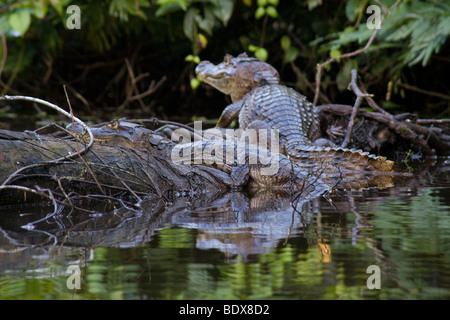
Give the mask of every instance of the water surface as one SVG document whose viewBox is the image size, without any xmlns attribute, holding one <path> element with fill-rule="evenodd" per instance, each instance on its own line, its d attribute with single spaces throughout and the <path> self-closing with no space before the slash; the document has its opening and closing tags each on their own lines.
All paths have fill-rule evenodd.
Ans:
<svg viewBox="0 0 450 320">
<path fill-rule="evenodd" d="M 178 197 L 170 203 L 150 198 L 143 202 L 140 209 L 118 210 L 107 205 L 96 207 L 98 213 L 90 216 L 66 212 L 36 224 L 34 229 L 22 227 L 53 211 L 51 204 L 42 204 L 0 207 L 0 299 L 450 299 L 450 159 L 440 159 L 417 164 L 413 178 L 396 181 L 396 187 L 382 190 L 372 189 L 357 192 L 337 191 L 328 196 L 298 204 L 284 194 L 261 194 L 227 193 L 218 198 Z M 68 266 L 78 266 L 80 270 L 80 289 L 69 289 L 67 285 L 71 273 L 67 273 Z M 369 266 L 378 266 L 380 273 L 380 289 L 368 288 Z"/>
</svg>

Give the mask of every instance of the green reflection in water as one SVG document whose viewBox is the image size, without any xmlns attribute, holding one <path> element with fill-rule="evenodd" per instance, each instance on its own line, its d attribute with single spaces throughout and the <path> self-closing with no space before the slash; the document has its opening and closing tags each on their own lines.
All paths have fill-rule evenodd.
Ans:
<svg viewBox="0 0 450 320">
<path fill-rule="evenodd" d="M 372 222 L 375 227 L 374 236 L 378 241 L 378 249 L 385 255 L 383 263 L 393 283 L 391 282 L 393 298 L 408 298 L 435 299 L 450 298 L 449 288 L 450 284 L 450 273 L 448 267 L 450 263 L 450 207 L 444 204 L 444 199 L 434 195 L 431 189 L 422 189 L 417 197 L 413 197 L 406 200 L 397 199 L 389 202 L 384 202 L 379 206 Z"/>
<path fill-rule="evenodd" d="M 138 280 L 141 267 L 134 262 L 134 250 L 107 249 L 101 248 L 97 248 L 94 253 L 95 257 L 94 261 L 88 265 L 85 271 L 86 275 L 87 292 L 93 295 L 97 298 L 108 299 L 127 299 L 135 297 L 138 293 Z"/>
<path fill-rule="evenodd" d="M 96 248 L 92 259 L 81 266 L 81 289 L 74 292 L 66 287 L 67 275 L 65 271 L 67 266 L 62 264 L 49 264 L 44 276 L 42 272 L 33 274 L 33 265 L 24 274 L 4 275 L 0 278 L 0 299 L 7 299 L 343 299 L 450 299 L 450 282 L 448 268 L 450 261 L 450 211 L 443 198 L 431 191 L 423 189 L 416 196 L 380 198 L 373 201 L 361 202 L 355 212 L 337 212 L 319 213 L 303 234 L 280 240 L 278 246 L 269 252 L 243 257 L 230 255 L 216 249 L 202 250 L 196 248 L 199 232 L 195 229 L 173 227 L 160 230 L 151 242 L 145 246 L 133 248 Z M 381 290 L 369 290 L 365 284 L 369 275 L 365 272 L 370 265 L 378 265 L 381 270 Z"/>
</svg>

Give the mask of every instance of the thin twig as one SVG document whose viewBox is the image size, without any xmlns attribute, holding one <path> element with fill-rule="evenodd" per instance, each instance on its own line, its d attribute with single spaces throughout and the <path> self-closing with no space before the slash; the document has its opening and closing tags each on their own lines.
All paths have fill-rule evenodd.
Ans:
<svg viewBox="0 0 450 320">
<path fill-rule="evenodd" d="M 140 100 L 145 97 L 152 94 L 165 82 L 166 78 L 166 76 L 163 76 L 155 85 L 155 81 L 153 80 L 149 86 L 149 88 L 144 92 L 128 98 L 128 102 L 134 101 L 136 100 Z"/>
<path fill-rule="evenodd" d="M 93 153 L 102 164 L 107 167 L 109 171 L 113 174 L 115 178 L 117 178 L 126 189 L 139 201 L 143 201 L 142 200 L 128 185 L 125 181 L 125 179 L 121 179 L 116 173 L 114 170 L 114 169 L 118 169 L 128 173 L 129 174 L 131 174 L 131 172 L 128 172 L 118 167 L 117 168 L 113 168 L 109 166 L 107 166 L 102 158 L 98 156 L 94 151 Z M 103 194 L 105 194 L 104 191 Z"/>
<path fill-rule="evenodd" d="M 126 97 L 124 102 L 120 105 L 118 109 L 121 110 L 131 102 L 138 100 L 142 108 L 145 108 L 145 105 L 142 99 L 154 93 L 166 80 L 166 76 L 164 76 L 156 83 L 152 80 L 148 88 L 144 93 L 140 93 L 136 85 L 140 80 L 149 76 L 147 72 L 136 77 L 133 70 L 131 65 L 128 59 L 126 57 L 125 61 L 128 72 L 130 79 L 131 88 L 127 91 Z M 135 95 L 132 95 L 134 91 Z"/>
<path fill-rule="evenodd" d="M 450 100 L 450 96 L 440 93 L 422 89 L 405 83 L 398 83 L 397 85 L 406 89 L 409 90 L 421 93 L 427 95 L 437 97 L 446 100 Z"/>
<path fill-rule="evenodd" d="M 391 116 L 389 117 L 376 112 L 371 112 L 364 110 L 358 110 L 357 112 L 359 116 L 375 120 L 387 126 L 400 136 L 410 141 L 414 144 L 419 145 L 427 155 L 434 155 L 435 152 L 422 137 L 425 131 L 429 134 L 431 133 L 427 129 L 406 121 L 398 121 Z M 351 106 L 345 105 L 332 105 L 323 105 L 317 107 L 319 112 L 329 112 L 335 115 L 342 116 L 346 116 L 352 114 L 354 110 Z M 433 142 L 433 146 L 442 149 L 448 149 L 448 146 L 446 145 L 432 134 Z"/>
<path fill-rule="evenodd" d="M 357 98 L 353 107 L 352 113 L 349 120 L 345 137 L 341 145 L 341 147 L 345 148 L 348 144 L 350 141 L 355 119 L 360 106 L 364 98 L 372 96 L 370 94 L 364 93 L 359 89 L 357 82 L 357 78 L 358 78 L 356 69 L 352 69 L 351 72 L 351 78 L 350 87 L 357 97 Z"/>
<path fill-rule="evenodd" d="M 435 124 L 437 125 L 442 124 L 450 124 L 450 119 L 418 119 L 414 121 L 418 124 L 422 124 L 426 125 Z"/>
<path fill-rule="evenodd" d="M 16 190 L 33 193 L 34 194 L 47 198 L 51 200 L 52 198 L 48 195 L 42 192 L 42 190 L 38 190 L 22 186 L 18 185 L 0 185 L 0 190 L 11 189 Z"/>
<path fill-rule="evenodd" d="M 26 225 L 22 227 L 28 230 L 30 230 L 34 229 L 35 225 L 36 224 L 46 220 L 56 215 L 61 213 L 61 212 L 64 208 L 64 206 L 58 206 L 58 205 L 53 194 L 51 190 L 47 189 L 41 189 L 37 186 L 37 190 L 41 192 L 44 191 L 48 192 L 49 196 L 49 197 L 52 201 L 54 209 L 52 213 L 46 215 L 45 217 L 35 221 L 27 223 Z"/>
<path fill-rule="evenodd" d="M 56 110 L 81 125 L 89 135 L 90 141 L 83 149 L 76 153 L 70 154 L 42 163 L 38 163 L 23 167 L 17 170 L 10 175 L 0 186 L 3 186 L 10 182 L 16 176 L 23 171 L 41 166 L 58 163 L 64 160 L 68 160 L 73 158 L 87 151 L 92 145 L 94 141 L 94 137 L 92 132 L 90 128 L 82 121 L 56 105 L 41 99 L 32 97 L 24 96 L 0 96 L 0 100 L 10 101 L 14 101 L 21 100 L 38 103 L 42 104 Z"/>
<path fill-rule="evenodd" d="M 72 201 L 71 200 L 65 191 L 62 185 L 60 177 L 59 179 L 55 173 L 55 177 L 54 175 L 53 180 L 56 180 L 60 189 L 64 196 L 72 207 L 73 207 Z"/>
<path fill-rule="evenodd" d="M 124 101 L 123 105 L 127 104 L 130 100 L 128 100 L 132 97 L 133 91 L 134 91 L 136 95 L 139 95 L 139 91 L 137 87 L 136 88 L 136 84 L 138 81 L 135 76 L 134 73 L 134 72 L 128 59 L 129 58 L 125 58 L 125 61 L 129 76 L 130 76 L 130 83 L 132 88 L 131 89 L 127 95 L 125 102 Z M 138 100 L 142 108 L 146 107 L 140 98 L 135 99 Z"/>
<path fill-rule="evenodd" d="M 92 169 L 83 157 L 79 149 L 78 143 L 78 139 L 76 140 L 77 146 L 77 150 L 78 156 L 85 166 L 95 181 L 100 191 L 104 194 L 105 194 L 105 192 L 98 180 L 95 174 L 92 170 Z M 74 118 L 70 100 L 68 96 L 66 85 L 63 85 L 64 90 L 66 98 L 69 108 L 71 117 Z"/>
<path fill-rule="evenodd" d="M 375 28 L 373 33 L 364 47 L 355 51 L 337 56 L 333 57 L 329 59 L 323 63 L 317 65 L 317 71 L 315 79 L 315 94 L 313 102 L 314 107 L 317 104 L 320 92 L 320 87 L 322 71 L 325 66 L 339 59 L 347 58 L 355 56 L 360 54 L 366 51 L 370 46 L 374 40 L 378 33 L 380 29 L 379 28 Z M 391 12 L 400 2 L 402 0 L 397 0 L 386 12 L 385 10 L 385 15 L 381 18 L 380 25 L 381 26 L 385 19 Z"/>
<path fill-rule="evenodd" d="M 392 115 L 383 109 L 373 100 L 372 95 L 368 95 L 366 98 L 366 100 L 371 107 L 376 111 L 383 114 L 384 115 L 392 118 Z M 360 83 L 361 89 L 362 92 L 366 94 L 367 94 L 367 91 L 363 83 Z"/>
<path fill-rule="evenodd" d="M 291 60 L 290 64 L 294 72 L 297 76 L 297 77 L 302 79 L 311 90 L 314 91 L 314 86 L 300 70 Z M 322 100 L 323 101 L 328 104 L 329 103 L 330 103 L 329 99 L 323 94 L 319 92 L 320 96 Z"/>
</svg>

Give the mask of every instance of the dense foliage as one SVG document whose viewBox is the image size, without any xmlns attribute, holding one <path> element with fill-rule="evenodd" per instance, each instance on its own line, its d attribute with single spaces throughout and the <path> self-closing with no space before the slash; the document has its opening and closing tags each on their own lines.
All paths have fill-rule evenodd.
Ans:
<svg viewBox="0 0 450 320">
<path fill-rule="evenodd" d="M 283 81 L 312 98 L 314 94 L 314 79 L 317 64 L 338 56 L 364 47 L 375 30 L 368 25 L 374 14 L 366 9 L 371 5 L 377 5 L 384 20 L 374 42 L 362 54 L 340 59 L 326 66 L 321 81 L 322 98 L 318 102 L 351 103 L 354 98 L 347 90 L 351 68 L 357 68 L 368 88 L 384 108 L 393 108 L 399 112 L 419 112 L 421 116 L 448 116 L 450 99 L 447 76 L 449 49 L 447 38 L 450 33 L 450 5 L 444 1 L 422 0 L 403 0 L 388 14 L 383 11 L 395 4 L 395 0 L 374 1 L 362 0 L 332 1 L 310 0 L 283 1 L 275 0 L 85 0 L 5 0 L 0 8 L 0 32 L 2 36 L 0 71 L 0 89 L 2 94 L 25 94 L 40 97 L 66 106 L 66 100 L 62 85 L 67 85 L 72 105 L 78 113 L 93 114 L 102 116 L 147 115 L 177 119 L 195 116 L 217 117 L 227 102 L 220 94 L 200 85 L 193 72 L 195 64 L 204 59 L 217 61 L 226 53 L 236 54 L 246 51 L 272 64 L 280 71 Z"/>
</svg>

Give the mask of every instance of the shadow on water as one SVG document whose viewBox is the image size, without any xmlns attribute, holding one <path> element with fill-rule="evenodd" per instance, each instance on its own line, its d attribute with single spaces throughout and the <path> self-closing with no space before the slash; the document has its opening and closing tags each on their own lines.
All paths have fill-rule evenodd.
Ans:
<svg viewBox="0 0 450 320">
<path fill-rule="evenodd" d="M 450 260 L 450 170 L 448 158 L 424 162 L 417 166 L 413 177 L 396 181 L 396 187 L 382 190 L 372 189 L 359 192 L 336 191 L 328 196 L 297 203 L 284 193 L 262 192 L 252 195 L 236 192 L 225 194 L 217 198 L 179 197 L 169 203 L 150 198 L 144 200 L 138 208 L 116 208 L 107 203 L 88 202 L 83 204 L 99 213 L 89 215 L 65 209 L 57 215 L 44 219 L 53 209 L 51 204 L 42 204 L 0 207 L 0 299 L 281 299 L 450 299 L 450 275 L 448 271 Z M 368 268 L 371 264 L 380 268 L 379 289 L 370 289 Z M 70 273 L 67 268 L 72 265 L 80 267 L 80 288 L 69 288 Z"/>
</svg>

